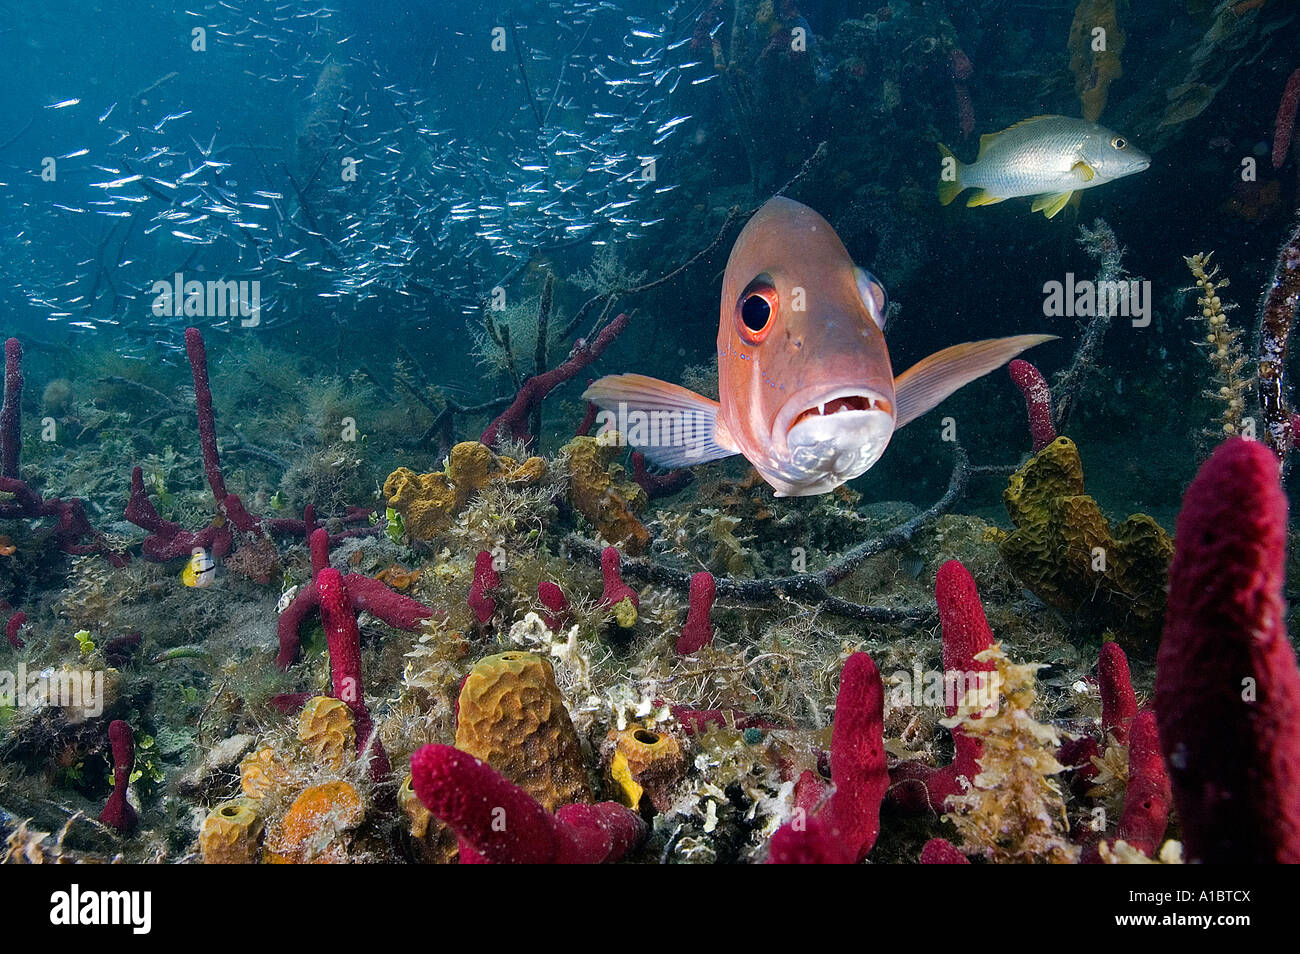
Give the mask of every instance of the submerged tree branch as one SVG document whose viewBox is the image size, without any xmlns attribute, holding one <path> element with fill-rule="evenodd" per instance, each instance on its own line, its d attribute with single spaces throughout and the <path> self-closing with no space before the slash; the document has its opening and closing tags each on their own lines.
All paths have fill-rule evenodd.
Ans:
<svg viewBox="0 0 1300 954">
<path fill-rule="evenodd" d="M 953 468 L 947 489 L 941 498 L 926 510 L 880 536 L 863 542 L 835 558 L 821 571 L 762 579 L 720 577 L 715 580 L 717 596 L 744 602 L 765 603 L 786 600 L 812 605 L 834 615 L 871 622 L 892 623 L 914 622 L 933 616 L 935 606 L 889 607 L 860 604 L 831 594 L 829 588 L 853 573 L 870 557 L 904 545 L 922 528 L 950 510 L 965 493 L 970 473 L 968 457 L 961 445 L 955 445 Z M 637 581 L 659 584 L 684 592 L 689 590 L 691 575 L 644 559 L 625 558 L 621 561 L 623 575 Z M 591 563 L 599 564 L 602 546 L 576 534 L 569 534 L 563 542 L 569 552 Z"/>
</svg>

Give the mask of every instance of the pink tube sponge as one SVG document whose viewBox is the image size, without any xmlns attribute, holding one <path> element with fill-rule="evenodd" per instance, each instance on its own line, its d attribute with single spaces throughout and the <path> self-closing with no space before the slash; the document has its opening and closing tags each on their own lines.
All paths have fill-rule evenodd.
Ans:
<svg viewBox="0 0 1300 954">
<path fill-rule="evenodd" d="M 875 664 L 866 653 L 856 653 L 848 658 L 842 671 L 832 730 L 831 773 L 834 790 L 820 813 L 810 818 L 801 813 L 774 834 L 769 849 L 769 863 L 856 863 L 866 857 L 879 835 L 880 803 L 889 784 L 883 740 L 883 684 Z"/>
<path fill-rule="evenodd" d="M 1102 703 L 1102 728 L 1121 743 L 1127 742 L 1130 727 L 1137 713 L 1137 703 L 1126 655 L 1121 647 L 1115 642 L 1107 642 L 1102 647 L 1099 658 L 1098 669 L 1100 692 Z"/>
<path fill-rule="evenodd" d="M 468 600 L 469 605 L 480 624 L 486 624 L 496 612 L 496 600 L 486 595 L 488 591 L 497 589 L 500 584 L 500 578 L 493 565 L 493 555 L 485 550 L 477 553 L 473 579 Z"/>
<path fill-rule="evenodd" d="M 1023 359 L 1014 359 L 1007 366 L 1013 381 L 1020 389 L 1025 399 L 1034 453 L 1036 453 L 1057 438 L 1053 421 L 1050 390 L 1043 376 L 1033 364 Z"/>
<path fill-rule="evenodd" d="M 1300 863 L 1300 671 L 1285 628 L 1284 584 L 1287 537 L 1287 501 L 1280 484 L 1278 461 L 1262 443 L 1234 437 L 1222 444 L 1204 464 L 1186 492 L 1177 524 L 1163 637 L 1157 656 L 1155 706 L 1160 742 L 1170 774 L 1188 861 L 1211 863 Z"/>
<path fill-rule="evenodd" d="M 605 608 L 612 608 L 625 599 L 629 599 L 634 607 L 639 607 L 639 597 L 636 591 L 622 580 L 620 570 L 621 558 L 618 550 L 613 547 L 607 547 L 602 551 L 601 560 L 603 583 L 603 593 L 598 605 Z"/>
<path fill-rule="evenodd" d="M 687 620 L 676 644 L 676 652 L 681 655 L 688 655 L 712 643 L 714 634 L 710 619 L 710 615 L 716 592 L 714 577 L 708 571 L 701 571 L 691 577 L 689 592 L 689 608 Z"/>
<path fill-rule="evenodd" d="M 645 833 L 644 821 L 635 813 L 615 803 L 570 804 L 551 815 L 524 790 L 510 782 L 485 763 L 448 745 L 425 745 L 412 756 L 411 767 L 414 791 L 429 811 L 453 829 L 485 861 L 492 863 L 539 864 L 591 864 L 618 860 L 641 841 Z"/>
<path fill-rule="evenodd" d="M 109 727 L 109 737 L 113 760 L 113 790 L 99 817 L 101 822 L 127 834 L 137 826 L 137 814 L 127 799 L 130 776 L 134 766 L 134 743 L 131 728 L 124 720 L 114 720 Z"/>
</svg>

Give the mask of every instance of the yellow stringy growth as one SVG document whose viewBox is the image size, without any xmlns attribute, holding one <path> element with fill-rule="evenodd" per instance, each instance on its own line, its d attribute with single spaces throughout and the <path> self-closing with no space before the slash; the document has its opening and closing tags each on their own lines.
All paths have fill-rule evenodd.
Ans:
<svg viewBox="0 0 1300 954">
<path fill-rule="evenodd" d="M 1229 326 L 1226 312 L 1237 305 L 1221 301 L 1219 292 L 1230 284 L 1227 278 L 1219 279 L 1219 267 L 1210 265 L 1211 253 L 1199 253 L 1184 259 L 1194 277 L 1199 295 L 1197 301 L 1199 313 L 1188 319 L 1205 321 L 1207 333 L 1195 342 L 1205 350 L 1212 369 L 1212 386 L 1202 394 L 1223 403 L 1223 409 L 1217 420 L 1217 426 L 1206 431 L 1206 436 L 1216 442 L 1230 436 L 1243 433 L 1246 396 L 1253 379 L 1243 373 L 1247 363 L 1239 341 L 1242 332 Z"/>
<path fill-rule="evenodd" d="M 944 817 L 957 828 L 960 849 L 968 855 L 980 854 L 996 863 L 1076 863 L 1080 850 L 1068 838 L 1069 824 L 1062 792 L 1052 777 L 1065 770 L 1055 757 L 1060 741 L 1054 729 L 1033 718 L 1038 664 L 1015 664 L 1002 652 L 1001 642 L 975 656 L 980 661 L 992 660 L 997 668 L 999 698 L 995 711 L 991 706 L 980 715 L 980 700 L 973 696 L 960 704 L 972 708 L 973 715 L 943 721 L 945 726 L 961 725 L 965 732 L 983 742 L 984 753 L 970 791 L 948 799 L 949 813 Z"/>
</svg>

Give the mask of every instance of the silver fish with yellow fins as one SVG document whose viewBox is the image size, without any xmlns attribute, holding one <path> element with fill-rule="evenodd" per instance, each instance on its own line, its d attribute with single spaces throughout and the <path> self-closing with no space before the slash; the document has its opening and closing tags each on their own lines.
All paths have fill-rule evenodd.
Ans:
<svg viewBox="0 0 1300 954">
<path fill-rule="evenodd" d="M 822 216 L 798 202 L 778 196 L 765 203 L 740 232 L 729 258 L 723 281 L 717 342 L 720 402 L 676 385 L 638 374 L 609 375 L 590 384 L 583 397 L 601 407 L 599 435 L 614 431 L 660 466 L 677 467 L 742 454 L 780 496 L 806 496 L 828 492 L 867 471 L 882 455 L 895 430 L 927 412 L 964 385 L 992 371 L 1026 349 L 1057 336 L 1024 335 L 959 344 L 937 352 L 895 378 L 883 332 L 887 307 L 884 288 L 867 272 L 855 266 L 838 236 Z"/>
<path fill-rule="evenodd" d="M 1132 145 L 1127 139 L 1097 124 L 1081 119 L 1053 115 L 1028 118 L 999 132 L 981 136 L 976 162 L 968 165 L 960 162 L 944 144 L 938 144 L 944 159 L 938 189 L 940 204 L 947 205 L 968 187 L 976 190 L 967 201 L 968 207 L 998 203 L 1012 197 L 1035 196 L 1031 211 L 1042 211 L 1049 220 L 1061 210 L 1076 191 L 1092 188 L 1148 169 L 1151 158 Z"/>
</svg>

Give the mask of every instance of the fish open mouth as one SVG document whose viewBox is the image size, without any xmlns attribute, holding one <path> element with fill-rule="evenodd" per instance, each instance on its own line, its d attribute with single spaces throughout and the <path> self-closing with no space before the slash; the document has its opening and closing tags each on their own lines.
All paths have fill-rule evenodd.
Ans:
<svg viewBox="0 0 1300 954">
<path fill-rule="evenodd" d="M 845 411 L 879 411 L 893 415 L 892 403 L 882 397 L 863 394 L 850 394 L 835 397 L 808 408 L 795 416 L 789 426 L 789 431 L 806 420 L 817 417 L 824 417 Z"/>
</svg>

